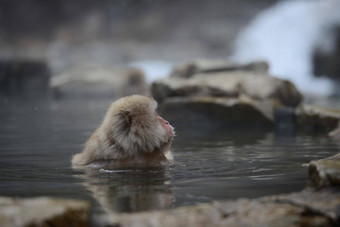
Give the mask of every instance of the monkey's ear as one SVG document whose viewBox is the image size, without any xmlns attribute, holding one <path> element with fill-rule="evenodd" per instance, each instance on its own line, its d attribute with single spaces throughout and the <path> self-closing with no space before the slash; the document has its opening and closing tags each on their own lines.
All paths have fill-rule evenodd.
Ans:
<svg viewBox="0 0 340 227">
<path fill-rule="evenodd" d="M 125 111 L 121 113 L 124 119 L 124 120 L 129 127 L 131 126 L 132 122 L 132 115 L 130 111 Z"/>
</svg>

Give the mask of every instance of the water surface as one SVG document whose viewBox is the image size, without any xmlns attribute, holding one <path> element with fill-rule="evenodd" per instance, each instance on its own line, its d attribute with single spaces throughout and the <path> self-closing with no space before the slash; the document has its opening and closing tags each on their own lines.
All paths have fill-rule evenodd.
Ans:
<svg viewBox="0 0 340 227">
<path fill-rule="evenodd" d="M 85 171 L 72 169 L 70 162 L 72 155 L 81 151 L 84 143 L 101 121 L 111 100 L 78 100 L 58 101 L 54 100 L 34 101 L 23 101 L 2 99 L 0 106 L 0 195 L 24 197 L 47 196 L 90 200 L 94 207 L 93 211 L 98 214 L 107 211 L 131 212 L 175 207 L 217 200 L 235 199 L 241 197 L 252 198 L 266 195 L 290 192 L 303 189 L 307 180 L 307 168 L 303 165 L 313 160 L 333 155 L 339 152 L 339 146 L 325 136 L 301 135 L 283 135 L 273 132 L 264 132 L 245 129 L 236 130 L 226 129 L 211 131 L 189 132 L 179 128 L 172 146 L 175 162 L 163 168 L 145 168 L 110 171 L 103 170 Z"/>
</svg>

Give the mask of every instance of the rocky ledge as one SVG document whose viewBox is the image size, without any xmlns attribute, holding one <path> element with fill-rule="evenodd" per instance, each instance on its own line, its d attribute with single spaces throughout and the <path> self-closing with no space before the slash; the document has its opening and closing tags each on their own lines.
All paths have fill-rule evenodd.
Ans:
<svg viewBox="0 0 340 227">
<path fill-rule="evenodd" d="M 110 220 L 112 224 L 119 226 L 215 226 L 335 226 L 340 224 L 339 217 L 338 208 L 340 204 L 340 193 L 325 191 L 318 192 L 311 190 L 305 190 L 301 192 L 277 196 L 266 197 L 252 200 L 244 199 L 240 199 L 235 201 L 217 202 L 188 207 L 185 207 L 164 211 L 147 212 L 134 214 L 129 214 L 111 215 Z"/>
<path fill-rule="evenodd" d="M 160 103 L 161 113 L 178 128 L 189 125 L 194 127 L 219 126 L 223 127 L 227 124 L 240 126 L 244 125 L 251 126 L 274 126 L 278 129 L 288 129 L 306 131 L 314 133 L 328 133 L 335 129 L 340 123 L 340 110 L 336 110 L 307 105 L 303 103 L 303 96 L 291 82 L 274 77 L 268 73 L 268 65 L 263 62 L 255 62 L 243 65 L 230 63 L 223 61 L 204 61 L 200 60 L 181 64 L 175 67 L 170 77 L 154 81 L 151 87 L 152 96 Z M 336 130 L 333 134 L 339 135 Z M 184 120 L 182 116 L 187 116 Z"/>
<path fill-rule="evenodd" d="M 295 107 L 302 101 L 302 95 L 291 82 L 273 77 L 267 74 L 253 72 L 235 71 L 225 71 L 227 72 L 209 73 L 200 73 L 191 78 L 184 78 L 170 77 L 155 81 L 152 85 L 152 94 L 157 101 L 161 102 L 170 97 L 185 97 L 189 96 L 194 97 L 210 96 L 221 97 L 239 97 L 243 95 L 258 101 L 270 101 L 277 105 L 281 105 Z"/>
<path fill-rule="evenodd" d="M 322 132 L 330 132 L 333 130 L 335 135 L 336 134 L 334 130 L 338 125 L 340 121 L 340 110 L 325 108 L 318 107 L 309 105 L 301 105 L 300 107 L 296 109 L 295 114 L 296 114 L 297 126 L 298 127 L 305 130 L 309 131 Z"/>
<path fill-rule="evenodd" d="M 272 107 L 263 103 L 249 98 L 245 96 L 237 98 L 217 97 L 208 96 L 206 97 L 186 97 L 168 98 L 162 103 L 160 111 L 161 111 L 163 116 L 171 122 L 177 127 L 190 126 L 190 128 L 201 127 L 206 129 L 211 128 L 218 128 L 226 126 L 248 127 L 250 126 L 268 128 L 272 127 L 274 123 L 274 117 Z"/>
<path fill-rule="evenodd" d="M 334 186 L 340 188 L 340 153 L 336 155 L 331 157 L 311 162 L 309 166 L 309 177 L 310 181 L 309 184 L 319 189 L 324 188 L 328 186 Z"/>
<path fill-rule="evenodd" d="M 39 226 L 89 226 L 90 208 L 89 203 L 83 201 L 58 199 L 43 197 L 24 199 L 4 197 L 0 197 L 0 225 L 3 227 Z"/>
</svg>

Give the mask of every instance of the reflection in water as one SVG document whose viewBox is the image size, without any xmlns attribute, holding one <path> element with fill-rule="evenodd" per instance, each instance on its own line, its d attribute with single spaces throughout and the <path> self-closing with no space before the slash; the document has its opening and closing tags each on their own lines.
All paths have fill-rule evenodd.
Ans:
<svg viewBox="0 0 340 227">
<path fill-rule="evenodd" d="M 146 210 L 162 209 L 171 207 L 173 202 L 172 187 L 169 174 L 167 173 L 165 168 L 159 167 L 149 168 L 143 167 L 145 168 L 140 168 L 112 170 L 88 168 L 84 168 L 85 174 L 83 175 L 77 175 L 84 180 L 83 185 L 90 191 L 93 193 L 93 197 L 98 201 L 107 213 L 122 212 L 134 212 Z"/>
<path fill-rule="evenodd" d="M 176 207 L 218 200 L 234 199 L 242 197 L 252 198 L 272 194 L 284 193 L 302 189 L 307 182 L 307 168 L 302 166 L 312 160 L 334 155 L 339 152 L 339 146 L 327 137 L 306 135 L 277 134 L 272 132 L 246 129 L 224 128 L 217 130 L 190 130 L 176 126 L 177 135 L 171 146 L 175 161 L 173 164 L 155 168 L 122 169 L 118 171 L 95 169 L 73 170 L 70 161 L 72 156 L 82 150 L 84 143 L 99 124 L 109 105 L 112 100 L 90 100 L 48 101 L 36 102 L 30 101 L 22 102 L 10 100 L 0 103 L 0 196 L 32 197 L 37 196 L 50 196 L 79 199 L 84 199 L 92 203 L 96 215 L 105 212 L 130 212 L 162 208 Z"/>
</svg>

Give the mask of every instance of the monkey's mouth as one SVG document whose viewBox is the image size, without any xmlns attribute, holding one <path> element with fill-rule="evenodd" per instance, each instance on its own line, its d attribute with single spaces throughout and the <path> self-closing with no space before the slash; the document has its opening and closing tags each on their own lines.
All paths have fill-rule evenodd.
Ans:
<svg viewBox="0 0 340 227">
<path fill-rule="evenodd" d="M 176 134 L 175 129 L 174 127 L 170 125 L 170 130 L 168 131 L 169 135 L 171 138 L 172 140 L 175 135 Z"/>
</svg>

